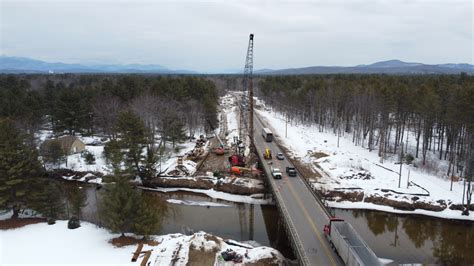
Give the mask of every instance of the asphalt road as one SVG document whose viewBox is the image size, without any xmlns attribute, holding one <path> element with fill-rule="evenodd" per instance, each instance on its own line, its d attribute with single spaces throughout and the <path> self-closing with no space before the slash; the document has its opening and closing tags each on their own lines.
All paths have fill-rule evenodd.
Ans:
<svg viewBox="0 0 474 266">
<path fill-rule="evenodd" d="M 283 178 L 278 180 L 273 179 L 270 173 L 267 173 L 273 189 L 279 204 L 285 209 L 289 217 L 285 219 L 295 229 L 294 238 L 298 241 L 302 248 L 302 253 L 307 259 L 306 263 L 313 265 L 343 265 L 343 262 L 331 248 L 328 241 L 323 234 L 323 226 L 328 223 L 328 216 L 300 177 L 299 172 L 297 177 L 289 177 L 286 172 L 286 166 L 293 166 L 287 158 L 279 161 L 276 157 L 277 153 L 282 152 L 275 142 L 266 142 L 261 134 L 263 126 L 259 120 L 255 117 L 254 121 L 254 142 L 258 152 L 262 155 L 265 148 L 271 149 L 273 159 L 262 162 L 269 167 L 264 167 L 268 171 L 271 167 L 280 168 Z"/>
</svg>

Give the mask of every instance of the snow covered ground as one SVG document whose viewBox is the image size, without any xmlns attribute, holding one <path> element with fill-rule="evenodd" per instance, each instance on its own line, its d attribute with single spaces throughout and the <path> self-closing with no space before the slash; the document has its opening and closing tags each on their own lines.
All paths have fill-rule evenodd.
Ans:
<svg viewBox="0 0 474 266">
<path fill-rule="evenodd" d="M 238 107 L 236 106 L 235 99 L 232 95 L 226 95 L 222 97 L 221 98 L 220 105 L 226 115 L 227 127 L 226 138 L 229 148 L 234 141 L 234 137 L 238 137 L 239 136 L 238 127 L 238 120 L 236 110 Z"/>
<path fill-rule="evenodd" d="M 62 265 L 72 264 L 77 265 L 140 265 L 143 254 L 138 258 L 137 262 L 131 262 L 132 254 L 136 249 L 136 245 L 131 245 L 118 248 L 109 243 L 111 239 L 118 236 L 87 222 L 82 222 L 81 227 L 73 230 L 67 229 L 67 221 L 58 221 L 53 225 L 48 225 L 44 223 L 35 224 L 9 230 L 0 230 L 0 265 L 51 265 L 55 264 Z M 229 248 L 241 255 L 244 263 L 253 263 L 266 258 L 274 258 L 275 263 L 281 263 L 286 259 L 275 249 L 267 247 L 250 247 L 240 242 L 239 246 L 226 244 L 223 239 L 201 232 L 192 235 L 172 234 L 152 237 L 160 244 L 156 246 L 143 245 L 143 251 L 152 250 L 150 259 L 151 265 L 186 265 L 189 260 L 200 258 L 190 256 L 190 250 L 196 250 L 202 254 L 207 251 L 210 258 L 216 261 L 222 260 L 221 253 Z M 233 241 L 227 243 L 238 243 Z"/>
<path fill-rule="evenodd" d="M 47 169 L 69 169 L 74 171 L 87 172 L 99 172 L 105 175 L 113 173 L 111 167 L 107 164 L 103 153 L 106 140 L 99 137 L 90 137 L 78 136 L 79 139 L 86 144 L 85 150 L 93 154 L 95 158 L 95 162 L 91 164 L 87 164 L 83 155 L 80 153 L 69 155 L 66 160 L 59 165 L 47 165 Z M 177 165 L 177 156 L 183 156 L 189 152 L 194 148 L 196 143 L 193 141 L 187 141 L 178 144 L 176 149 L 171 148 L 169 143 L 167 151 L 163 155 L 161 162 L 158 163 L 157 168 L 158 170 L 169 171 L 173 170 Z M 54 138 L 51 130 L 41 130 L 36 136 L 41 143 L 48 139 Z M 196 170 L 196 164 L 191 161 L 185 160 L 184 164 L 191 176 Z M 82 181 L 92 183 L 101 183 L 102 179 L 99 178 L 91 180 L 88 178 L 82 178 L 77 180 L 72 177 L 69 178 L 63 177 L 68 180 L 73 179 L 77 181 Z"/>
<path fill-rule="evenodd" d="M 318 126 L 309 126 L 288 124 L 288 137 L 285 137 L 285 119 L 283 115 L 272 111 L 268 108 L 262 108 L 256 112 L 272 129 L 278 140 L 289 149 L 293 156 L 311 165 L 314 169 L 323 175 L 312 184 L 317 190 L 330 191 L 364 192 L 364 199 L 371 197 L 380 197 L 395 201 L 411 203 L 416 201 L 434 206 L 445 207 L 443 211 L 430 211 L 418 209 L 414 211 L 403 211 L 389 207 L 366 202 L 352 202 L 348 201 L 330 202 L 330 206 L 341 208 L 352 208 L 373 209 L 397 213 L 414 213 L 452 219 L 474 220 L 474 215 L 462 217 L 461 212 L 449 209 L 450 204 L 458 204 L 462 203 L 463 185 L 462 181 L 454 182 L 452 191 L 450 191 L 450 181 L 445 176 L 428 172 L 410 165 L 402 165 L 401 187 L 398 186 L 400 165 L 396 164 L 397 158 L 388 158 L 381 164 L 376 150 L 371 152 L 367 149 L 353 144 L 350 136 L 340 136 L 338 148 L 338 137 L 331 132 L 319 132 Z M 317 153 L 323 153 L 329 156 L 326 156 Z"/>
</svg>

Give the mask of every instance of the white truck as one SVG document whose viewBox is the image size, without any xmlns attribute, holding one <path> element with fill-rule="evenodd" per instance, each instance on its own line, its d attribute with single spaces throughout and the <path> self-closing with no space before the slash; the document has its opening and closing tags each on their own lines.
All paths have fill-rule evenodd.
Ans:
<svg viewBox="0 0 474 266">
<path fill-rule="evenodd" d="M 382 264 L 371 249 L 353 228 L 350 224 L 339 218 L 330 218 L 329 224 L 324 226 L 324 233 L 329 241 L 343 261 L 347 266 L 382 265 Z"/>
</svg>

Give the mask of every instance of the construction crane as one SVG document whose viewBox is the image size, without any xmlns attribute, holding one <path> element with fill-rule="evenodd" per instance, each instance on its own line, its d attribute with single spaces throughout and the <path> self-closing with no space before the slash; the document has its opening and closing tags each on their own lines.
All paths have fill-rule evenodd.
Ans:
<svg viewBox="0 0 474 266">
<path fill-rule="evenodd" d="M 243 93 L 241 109 L 241 129 L 246 128 L 250 139 L 250 146 L 253 147 L 253 96 L 253 52 L 254 34 L 250 34 L 245 64 L 243 80 Z M 240 138 L 243 139 L 244 135 L 242 132 Z"/>
</svg>

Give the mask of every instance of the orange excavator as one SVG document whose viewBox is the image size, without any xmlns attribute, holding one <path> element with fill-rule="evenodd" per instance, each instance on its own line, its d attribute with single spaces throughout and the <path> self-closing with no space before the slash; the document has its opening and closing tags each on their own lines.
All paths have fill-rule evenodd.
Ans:
<svg viewBox="0 0 474 266">
<path fill-rule="evenodd" d="M 261 171 L 257 169 L 253 168 L 248 168 L 236 166 L 231 166 L 230 168 L 230 172 L 235 175 L 242 175 L 246 173 L 253 174 L 251 175 L 257 176 L 261 174 Z"/>
</svg>

